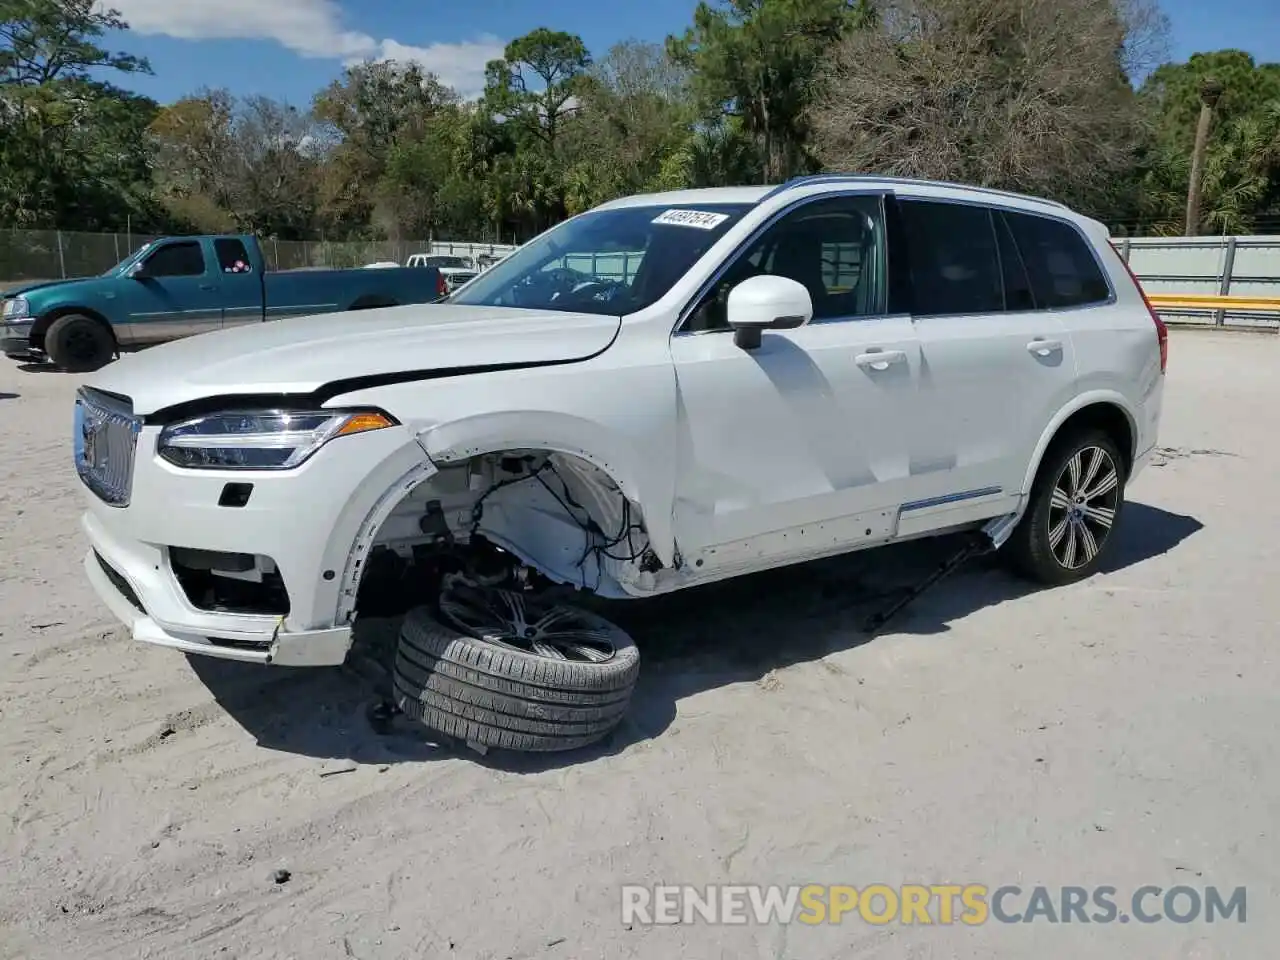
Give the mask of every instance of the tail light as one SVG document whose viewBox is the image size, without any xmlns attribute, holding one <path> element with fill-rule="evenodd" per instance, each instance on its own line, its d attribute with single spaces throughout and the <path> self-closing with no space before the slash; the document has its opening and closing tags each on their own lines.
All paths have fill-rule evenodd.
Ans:
<svg viewBox="0 0 1280 960">
<path fill-rule="evenodd" d="M 437 270 L 436 293 L 441 296 L 446 295 L 449 291 L 444 275 Z"/>
<path fill-rule="evenodd" d="M 1138 291 L 1156 329 L 1159 348 L 1161 373 L 1165 373 L 1167 368 L 1168 348 L 1168 328 L 1152 305 L 1138 279 L 1128 264 L 1113 247 L 1113 251 L 1120 260 L 1134 285 Z"/>
</svg>

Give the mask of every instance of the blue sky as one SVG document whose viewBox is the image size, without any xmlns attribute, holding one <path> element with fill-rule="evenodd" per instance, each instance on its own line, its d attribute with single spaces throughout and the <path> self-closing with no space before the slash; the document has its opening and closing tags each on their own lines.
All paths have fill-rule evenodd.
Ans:
<svg viewBox="0 0 1280 960">
<path fill-rule="evenodd" d="M 692 18 L 693 0 L 307 0 L 108 0 L 135 28 L 115 45 L 151 59 L 156 76 L 136 78 L 128 85 L 165 103 L 202 87 L 225 87 L 239 95 L 264 94 L 304 106 L 315 91 L 339 74 L 344 63 L 370 58 L 416 59 L 466 94 L 475 94 L 483 82 L 484 62 L 499 55 L 505 42 L 540 25 L 579 33 L 595 55 L 603 54 L 612 43 L 629 38 L 656 41 L 685 28 Z M 1280 61 L 1280 0 L 1162 0 L 1172 23 L 1172 55 L 1180 60 L 1197 51 L 1232 47 L 1246 50 L 1262 61 Z"/>
</svg>

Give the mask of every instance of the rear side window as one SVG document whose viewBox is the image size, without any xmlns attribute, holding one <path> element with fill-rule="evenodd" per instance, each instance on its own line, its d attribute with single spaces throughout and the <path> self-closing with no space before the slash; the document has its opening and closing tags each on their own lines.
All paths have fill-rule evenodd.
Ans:
<svg viewBox="0 0 1280 960">
<path fill-rule="evenodd" d="M 146 261 L 146 270 L 148 275 L 154 277 L 172 277 L 197 276 L 205 273 L 205 262 L 200 242 L 180 242 L 166 245 L 155 251 Z"/>
<path fill-rule="evenodd" d="M 1011 230 L 1026 268 L 1036 305 L 1038 309 L 1076 307 L 1106 301 L 1111 297 L 1110 287 L 1086 241 L 1076 229 L 1064 222 L 1034 215 L 1004 211 L 1003 216 Z"/>
<path fill-rule="evenodd" d="M 910 251 L 910 267 L 915 313 L 919 315 L 957 315 L 1002 312 L 1005 308 L 1001 266 L 993 217 L 989 208 L 964 204 L 904 199 L 899 204 Z"/>
<path fill-rule="evenodd" d="M 214 245 L 221 272 L 226 273 L 249 273 L 252 269 L 247 250 L 243 242 L 237 239 L 225 238 L 215 240 Z"/>
</svg>

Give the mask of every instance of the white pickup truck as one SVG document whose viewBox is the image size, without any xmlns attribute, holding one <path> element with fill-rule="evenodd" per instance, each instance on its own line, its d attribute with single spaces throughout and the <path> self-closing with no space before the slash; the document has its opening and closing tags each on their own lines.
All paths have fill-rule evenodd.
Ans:
<svg viewBox="0 0 1280 960">
<path fill-rule="evenodd" d="M 453 291 L 473 279 L 481 271 L 469 259 L 458 256 L 447 255 L 413 254 L 407 259 L 406 267 L 436 267 L 442 275 L 449 290 Z"/>
<path fill-rule="evenodd" d="M 90 377 L 76 400 L 75 461 L 86 490 L 87 573 L 99 595 L 138 639 L 183 651 L 264 664 L 334 665 L 349 655 L 353 619 L 394 594 L 408 611 L 392 669 L 398 708 L 475 744 L 539 750 L 567 749 L 603 738 L 621 719 L 638 672 L 638 651 L 623 631 L 560 596 L 566 586 L 613 598 L 642 598 L 796 562 L 956 531 L 1000 549 L 1015 569 L 1045 584 L 1065 584 L 1097 571 L 1114 539 L 1126 487 L 1157 443 L 1168 335 L 1099 224 L 1051 201 L 956 185 L 855 176 L 819 176 L 783 184 L 622 198 L 559 224 L 439 303 L 289 320 L 203 335 L 122 359 Z"/>
</svg>

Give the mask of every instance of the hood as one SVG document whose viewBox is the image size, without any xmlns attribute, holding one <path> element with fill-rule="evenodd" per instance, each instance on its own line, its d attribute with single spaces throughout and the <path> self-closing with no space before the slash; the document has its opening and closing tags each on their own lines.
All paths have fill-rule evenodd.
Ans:
<svg viewBox="0 0 1280 960">
<path fill-rule="evenodd" d="M 132 398 L 135 412 L 145 415 L 174 405 L 216 396 L 243 395 L 310 394 L 338 380 L 473 367 L 566 362 L 587 358 L 606 349 L 617 335 L 620 317 L 532 310 L 440 304 L 407 306 L 276 320 L 199 335 L 127 355 L 92 375 L 87 385 Z"/>
<path fill-rule="evenodd" d="M 6 289 L 0 292 L 0 298 L 9 298 L 28 295 L 36 291 L 53 287 L 68 287 L 85 285 L 94 283 L 102 279 L 101 277 L 87 277 L 71 279 L 35 282 Z"/>
</svg>

